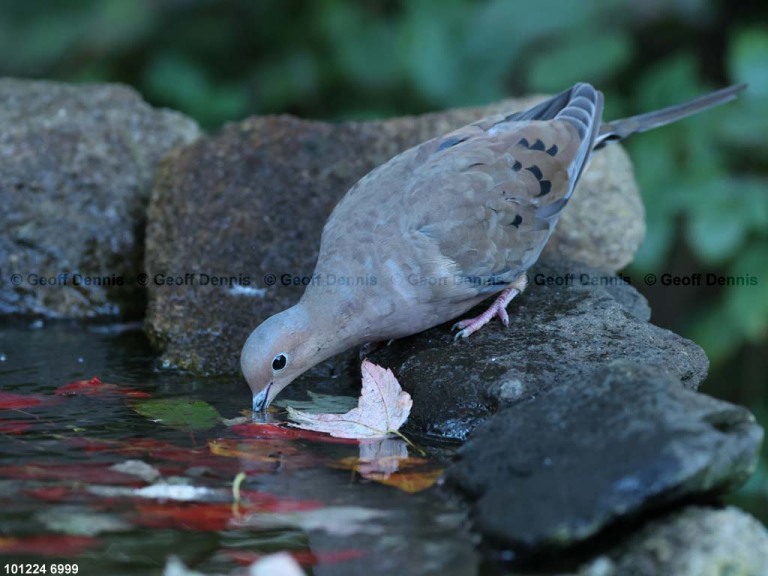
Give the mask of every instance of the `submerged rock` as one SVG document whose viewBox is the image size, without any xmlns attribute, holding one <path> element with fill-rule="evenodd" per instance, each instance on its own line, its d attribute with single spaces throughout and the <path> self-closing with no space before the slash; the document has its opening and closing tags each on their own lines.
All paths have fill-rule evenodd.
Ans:
<svg viewBox="0 0 768 576">
<path fill-rule="evenodd" d="M 565 548 L 588 539 L 620 519 L 627 520 L 696 495 L 708 495 L 738 486 L 755 468 L 764 431 L 747 410 L 680 387 L 679 381 L 657 369 L 626 360 L 615 360 L 501 409 L 476 429 L 459 452 L 459 458 L 447 471 L 447 484 L 473 501 L 475 526 L 492 545 L 524 552 Z"/>
<path fill-rule="evenodd" d="M 0 314 L 35 315 L 54 318 L 78 318 L 120 315 L 138 317 L 144 312 L 144 289 L 136 279 L 142 268 L 145 213 L 155 167 L 161 156 L 174 147 L 192 142 L 200 133 L 196 123 L 178 113 L 151 108 L 130 88 L 117 85 L 69 85 L 56 82 L 0 79 L 0 226 L 4 232 L 0 237 Z"/>
<path fill-rule="evenodd" d="M 532 101 L 507 101 L 489 107 L 370 122 L 325 123 L 283 116 L 253 118 L 234 124 L 171 155 L 162 166 L 153 191 L 148 223 L 146 264 L 149 280 L 148 333 L 168 364 L 211 373 L 238 373 L 239 352 L 249 333 L 267 317 L 296 303 L 303 291 L 303 284 L 310 281 L 317 256 L 322 228 L 334 205 L 361 176 L 405 149 L 488 114 L 521 108 Z M 643 209 L 627 156 L 619 146 L 611 146 L 596 154 L 545 252 L 560 255 L 615 271 L 630 261 L 644 235 Z"/>
</svg>

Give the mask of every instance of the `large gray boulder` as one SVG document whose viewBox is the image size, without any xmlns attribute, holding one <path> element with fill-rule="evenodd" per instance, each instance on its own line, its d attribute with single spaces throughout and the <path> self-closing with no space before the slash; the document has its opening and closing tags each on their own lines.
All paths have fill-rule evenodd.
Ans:
<svg viewBox="0 0 768 576">
<path fill-rule="evenodd" d="M 175 147 L 192 142 L 200 133 L 195 122 L 175 112 L 152 109 L 132 88 L 116 85 L 73 85 L 44 81 L 0 79 L 0 216 L 0 314 L 31 315 L 53 318 L 139 317 L 144 313 L 145 294 L 136 276 L 143 270 L 143 241 L 146 209 L 156 164 L 164 154 Z"/>
</svg>

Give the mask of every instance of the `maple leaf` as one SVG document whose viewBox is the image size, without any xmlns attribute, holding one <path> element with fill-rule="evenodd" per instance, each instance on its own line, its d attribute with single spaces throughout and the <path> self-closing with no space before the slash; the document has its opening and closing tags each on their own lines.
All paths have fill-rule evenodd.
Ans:
<svg viewBox="0 0 768 576">
<path fill-rule="evenodd" d="M 290 426 L 321 432 L 325 432 L 335 437 L 346 438 L 378 438 L 385 437 L 399 429 L 406 420 L 412 406 L 412 399 L 408 393 L 403 391 L 392 372 L 364 359 L 362 366 L 362 392 L 357 407 L 343 414 L 311 414 L 288 407 L 288 416 L 297 422 Z"/>
</svg>

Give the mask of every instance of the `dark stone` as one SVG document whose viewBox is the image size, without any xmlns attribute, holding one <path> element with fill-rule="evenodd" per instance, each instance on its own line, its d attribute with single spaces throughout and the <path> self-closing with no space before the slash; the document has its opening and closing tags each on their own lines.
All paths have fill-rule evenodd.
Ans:
<svg viewBox="0 0 768 576">
<path fill-rule="evenodd" d="M 282 275 L 300 281 L 313 272 L 323 224 L 338 200 L 363 175 L 401 151 L 487 115 L 528 106 L 531 100 L 501 102 L 492 106 L 374 122 L 327 123 L 301 120 L 286 116 L 253 118 L 234 124 L 171 155 L 162 166 L 154 188 L 148 218 L 146 267 L 150 275 L 147 332 L 167 364 L 210 373 L 238 373 L 239 352 L 250 331 L 271 315 L 297 302 L 304 286 L 282 286 Z M 644 234 L 643 211 L 627 155 L 615 145 L 595 156 L 546 251 L 615 270 L 629 263 Z M 224 286 L 203 285 L 200 274 L 225 277 Z M 177 276 L 184 285 L 170 287 L 154 281 Z M 249 285 L 231 290 L 231 282 Z"/>
<path fill-rule="evenodd" d="M 591 377 L 595 370 L 606 363 L 621 358 L 658 369 L 689 388 L 695 389 L 706 376 L 708 364 L 705 354 L 697 345 L 671 332 L 648 323 L 650 311 L 643 297 L 625 281 L 609 273 L 564 261 L 544 259 L 530 271 L 528 289 L 508 306 L 510 325 L 507 329 L 496 319 L 464 341 L 454 342 L 449 323 L 424 333 L 396 341 L 372 354 L 372 361 L 392 368 L 404 388 L 412 394 L 415 403 L 407 426 L 420 432 L 463 439 L 479 421 L 503 407 L 535 397 L 552 388 Z M 479 315 L 488 301 L 465 316 Z"/>
<path fill-rule="evenodd" d="M 475 506 L 475 527 L 491 545 L 524 552 L 565 548 L 595 535 L 619 519 L 625 520 L 688 498 L 729 490 L 744 481 L 755 468 L 763 433 L 748 410 L 681 388 L 679 381 L 654 367 L 627 360 L 615 360 L 588 372 L 562 379 L 558 384 L 507 406 L 477 428 L 459 452 L 457 461 L 446 471 L 447 485 L 465 495 Z"/>
<path fill-rule="evenodd" d="M 137 317 L 143 315 L 146 298 L 136 279 L 142 268 L 145 213 L 155 167 L 160 157 L 172 148 L 192 142 L 199 134 L 197 124 L 178 113 L 150 108 L 131 88 L 115 85 L 68 85 L 53 82 L 1 79 L 0 84 L 0 223 L 0 314 L 33 315 L 51 318 L 78 318 L 123 315 Z M 35 278 L 52 279 L 52 285 L 40 285 Z"/>
</svg>

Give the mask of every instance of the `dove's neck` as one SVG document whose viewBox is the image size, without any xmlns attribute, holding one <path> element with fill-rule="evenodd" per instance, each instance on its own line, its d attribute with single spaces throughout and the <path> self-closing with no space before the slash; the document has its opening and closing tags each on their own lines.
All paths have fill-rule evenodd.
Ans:
<svg viewBox="0 0 768 576">
<path fill-rule="evenodd" d="M 294 306 L 295 314 L 306 318 L 305 344 L 307 352 L 312 358 L 312 365 L 316 364 L 362 343 L 356 335 L 350 329 L 354 324 L 354 319 L 342 317 L 332 304 L 303 300 Z"/>
</svg>

